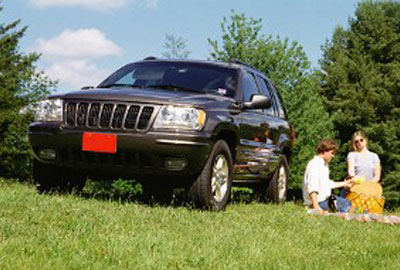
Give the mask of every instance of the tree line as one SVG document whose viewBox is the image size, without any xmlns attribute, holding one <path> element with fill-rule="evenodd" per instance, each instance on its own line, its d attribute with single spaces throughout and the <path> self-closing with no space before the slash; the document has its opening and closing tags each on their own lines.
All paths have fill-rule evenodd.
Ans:
<svg viewBox="0 0 400 270">
<path fill-rule="evenodd" d="M 291 161 L 290 188 L 299 188 L 307 161 L 314 155 L 316 145 L 320 139 L 327 137 L 336 139 L 341 147 L 331 170 L 334 180 L 346 175 L 346 156 L 349 150 L 349 141 L 352 133 L 358 130 L 364 130 L 370 138 L 369 148 L 380 156 L 383 171 L 382 178 L 387 205 L 392 208 L 400 206 L 400 52 L 400 3 L 395 1 L 378 2 L 366 0 L 359 3 L 353 16 L 348 19 L 348 28 L 336 27 L 332 36 L 322 47 L 323 54 L 319 68 L 313 68 L 302 47 L 297 42 L 268 35 L 263 32 L 261 19 L 248 18 L 243 14 L 232 11 L 228 17 L 224 17 L 221 24 L 222 35 L 221 40 L 207 40 L 212 49 L 210 59 L 228 61 L 234 59 L 246 62 L 265 73 L 276 85 L 278 90 L 283 97 L 290 120 L 295 129 L 297 138 Z M 19 51 L 18 43 L 26 31 L 26 27 L 20 27 L 20 20 L 7 24 L 3 22 L 0 26 L 0 176 L 26 179 L 30 177 L 32 160 L 31 153 L 27 139 L 27 125 L 32 119 L 30 110 L 21 110 L 45 97 L 55 84 L 42 73 L 36 71 L 35 62 L 40 58 L 36 53 L 24 54 Z M 190 53 L 186 48 L 185 40 L 168 34 L 163 57 L 187 58 Z"/>
</svg>

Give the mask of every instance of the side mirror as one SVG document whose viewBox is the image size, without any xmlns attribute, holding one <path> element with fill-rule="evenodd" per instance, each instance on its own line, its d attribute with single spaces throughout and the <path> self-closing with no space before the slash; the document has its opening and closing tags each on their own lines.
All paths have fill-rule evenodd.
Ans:
<svg viewBox="0 0 400 270">
<path fill-rule="evenodd" d="M 271 107 L 271 102 L 270 98 L 263 95 L 253 95 L 251 100 L 252 101 L 243 103 L 244 110 L 245 109 L 267 109 Z"/>
<path fill-rule="evenodd" d="M 95 87 L 93 86 L 85 86 L 81 88 L 81 90 L 85 90 L 92 89 Z"/>
</svg>

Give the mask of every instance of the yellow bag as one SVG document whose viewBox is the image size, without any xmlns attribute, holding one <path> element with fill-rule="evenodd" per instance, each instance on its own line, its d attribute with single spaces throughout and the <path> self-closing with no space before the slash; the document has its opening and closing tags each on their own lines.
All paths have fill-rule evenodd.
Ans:
<svg viewBox="0 0 400 270">
<path fill-rule="evenodd" d="M 350 200 L 352 204 L 352 207 L 355 213 L 373 213 L 380 214 L 382 213 L 385 200 L 383 197 L 378 197 L 367 195 L 360 193 L 350 192 L 346 197 L 346 199 Z"/>
<path fill-rule="evenodd" d="M 375 213 L 380 214 L 382 213 L 385 199 L 382 196 L 382 188 L 380 184 L 375 182 L 363 182 L 359 184 L 354 186 L 350 190 L 351 192 L 345 197 L 352 202 L 352 206 L 355 213 Z"/>
</svg>

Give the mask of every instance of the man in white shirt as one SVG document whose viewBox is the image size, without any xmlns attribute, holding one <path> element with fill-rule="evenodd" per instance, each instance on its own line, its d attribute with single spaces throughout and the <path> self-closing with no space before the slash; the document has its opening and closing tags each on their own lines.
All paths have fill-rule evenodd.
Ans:
<svg viewBox="0 0 400 270">
<path fill-rule="evenodd" d="M 338 149 L 336 142 L 330 139 L 323 139 L 319 144 L 316 150 L 317 154 L 307 165 L 303 181 L 303 198 L 305 204 L 313 208 L 322 214 L 328 210 L 328 200 L 331 194 L 331 190 L 335 188 L 346 187 L 351 187 L 354 181 L 352 180 L 346 180 L 343 182 L 335 182 L 329 179 L 329 169 L 328 164 L 332 159 Z M 351 204 L 347 199 L 341 197 L 335 196 L 337 209 L 341 212 L 347 212 L 350 210 Z"/>
</svg>

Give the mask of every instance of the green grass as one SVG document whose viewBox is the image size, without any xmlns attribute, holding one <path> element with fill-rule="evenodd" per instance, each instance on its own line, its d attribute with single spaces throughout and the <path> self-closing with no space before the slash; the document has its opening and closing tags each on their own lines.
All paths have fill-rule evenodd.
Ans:
<svg viewBox="0 0 400 270">
<path fill-rule="evenodd" d="M 290 203 L 281 206 L 257 203 L 237 203 L 229 205 L 224 212 L 209 212 L 190 209 L 186 207 L 152 207 L 137 203 L 124 203 L 112 200 L 101 200 L 73 195 L 38 195 L 33 186 L 0 179 L 0 269 L 69 269 L 157 269 L 212 269 L 243 270 L 260 269 L 400 269 L 400 226 L 363 223 L 355 221 L 345 221 L 331 217 L 312 217 L 307 215 L 305 209 L 301 205 Z"/>
</svg>

